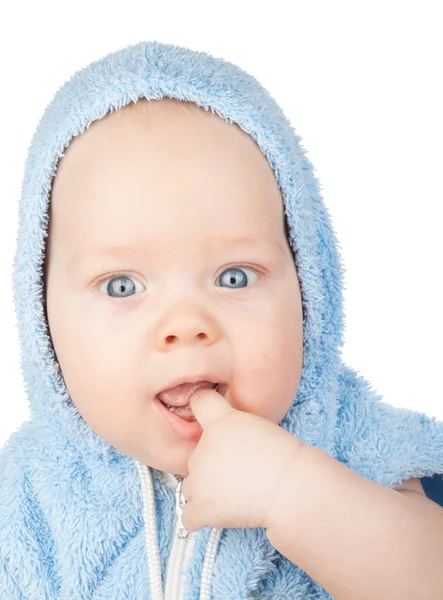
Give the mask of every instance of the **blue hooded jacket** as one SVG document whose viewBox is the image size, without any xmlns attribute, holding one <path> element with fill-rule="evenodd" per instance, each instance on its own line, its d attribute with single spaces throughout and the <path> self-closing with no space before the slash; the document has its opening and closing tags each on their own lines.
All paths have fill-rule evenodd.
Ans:
<svg viewBox="0 0 443 600">
<path fill-rule="evenodd" d="M 71 400 L 51 344 L 45 310 L 44 266 L 51 183 L 64 149 L 94 121 L 140 98 L 157 99 L 168 97 L 190 101 L 238 125 L 254 139 L 272 167 L 283 198 L 288 231 L 302 289 L 304 341 L 302 375 L 297 393 L 280 426 L 307 444 L 317 446 L 359 474 L 390 488 L 412 477 L 422 478 L 427 494 L 443 472 L 443 423 L 422 413 L 392 407 L 371 389 L 369 382 L 342 362 L 343 330 L 343 274 L 336 237 L 312 167 L 293 128 L 274 99 L 254 78 L 233 64 L 201 52 L 157 42 L 142 42 L 110 54 L 76 73 L 57 92 L 38 124 L 27 155 L 19 212 L 19 228 L 14 266 L 14 298 L 19 331 L 22 371 L 32 416 L 10 437 L 0 453 L 0 599 L 5 600 L 91 599 L 96 600 L 179 600 L 303 598 L 307 600 L 332 598 L 306 573 L 278 552 L 267 539 L 265 528 L 206 528 L 190 533 L 181 528 L 180 513 L 184 501 L 180 493 L 180 478 L 149 467 L 121 453 L 102 439 L 84 421 Z"/>
</svg>

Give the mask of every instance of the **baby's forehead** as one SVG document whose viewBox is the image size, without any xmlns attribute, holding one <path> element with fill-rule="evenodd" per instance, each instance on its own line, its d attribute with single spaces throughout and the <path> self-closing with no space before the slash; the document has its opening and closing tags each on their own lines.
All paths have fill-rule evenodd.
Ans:
<svg viewBox="0 0 443 600">
<path fill-rule="evenodd" d="M 200 223 L 232 229 L 235 222 L 238 233 L 249 228 L 265 233 L 270 229 L 280 229 L 283 216 L 282 197 L 271 167 L 253 138 L 236 124 L 228 122 L 220 116 L 190 102 L 165 100 L 152 106 L 145 100 L 127 105 L 95 122 L 78 137 L 73 139 L 59 164 L 51 192 L 53 202 L 57 207 L 50 217 L 61 215 L 60 226 L 81 231 L 95 223 L 114 229 L 125 227 L 127 231 L 144 227 L 149 220 L 152 226 L 164 227 L 165 222 L 174 225 L 179 220 L 193 238 L 194 227 Z"/>
<path fill-rule="evenodd" d="M 142 98 L 135 102 L 131 102 L 118 109 L 112 109 L 103 117 L 92 122 L 83 132 L 71 139 L 58 165 L 60 171 L 64 162 L 73 162 L 70 157 L 75 156 L 80 161 L 93 144 L 115 144 L 124 136 L 136 131 L 147 139 L 154 137 L 157 145 L 163 137 L 172 150 L 177 151 L 179 139 L 185 147 L 179 151 L 185 154 L 187 144 L 189 148 L 188 153 L 198 145 L 204 148 L 214 144 L 216 140 L 226 140 L 220 143 L 220 155 L 235 152 L 235 146 L 242 142 L 255 147 L 255 151 L 260 150 L 255 141 L 236 122 L 229 122 L 212 110 L 207 110 L 191 101 L 181 101 L 174 98 L 162 98 L 158 100 L 148 100 Z"/>
<path fill-rule="evenodd" d="M 62 178 L 65 170 L 93 167 L 97 155 L 108 156 L 107 149 L 121 145 L 129 140 L 127 148 L 136 160 L 137 150 L 144 151 L 151 141 L 151 153 L 145 160 L 164 164 L 177 157 L 182 158 L 183 169 L 186 170 L 190 163 L 187 159 L 194 154 L 197 162 L 196 170 L 204 171 L 207 167 L 205 160 L 209 155 L 209 149 L 214 159 L 211 166 L 228 165 L 233 169 L 246 165 L 253 178 L 257 175 L 257 171 L 265 169 L 275 182 L 274 174 L 267 160 L 255 140 L 236 123 L 227 121 L 215 112 L 208 110 L 189 101 L 180 101 L 174 98 L 163 98 L 159 100 L 147 100 L 143 98 L 135 102 L 131 102 L 119 109 L 110 111 L 102 118 L 92 122 L 83 132 L 71 140 L 57 166 L 57 177 Z M 124 157 L 120 157 L 119 164 L 123 162 Z M 102 164 L 100 168 L 107 167 Z"/>
</svg>

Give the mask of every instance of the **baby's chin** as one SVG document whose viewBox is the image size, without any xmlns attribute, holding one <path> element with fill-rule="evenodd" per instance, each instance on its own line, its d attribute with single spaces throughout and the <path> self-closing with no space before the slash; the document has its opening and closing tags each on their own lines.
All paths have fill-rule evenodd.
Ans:
<svg viewBox="0 0 443 600">
<path fill-rule="evenodd" d="M 189 456 L 185 456 L 187 457 L 182 457 L 175 460 L 169 459 L 170 460 L 165 460 L 161 458 L 157 460 L 148 462 L 152 463 L 156 464 L 147 464 L 147 466 L 154 468 L 159 471 L 166 473 L 170 473 L 178 477 L 187 477 L 189 474 L 187 463 Z"/>
<path fill-rule="evenodd" d="M 177 476 L 186 477 L 189 475 L 188 466 L 188 461 L 196 444 L 180 443 L 174 447 L 170 445 L 162 446 L 160 442 L 158 447 L 154 449 L 149 448 L 135 457 L 139 462 L 164 473 L 170 473 Z"/>
</svg>

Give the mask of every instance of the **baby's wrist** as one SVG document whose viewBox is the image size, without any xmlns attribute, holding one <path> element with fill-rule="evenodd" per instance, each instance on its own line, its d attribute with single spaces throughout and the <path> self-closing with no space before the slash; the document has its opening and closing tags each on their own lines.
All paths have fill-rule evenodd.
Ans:
<svg viewBox="0 0 443 600">
<path fill-rule="evenodd" d="M 307 446 L 299 439 L 286 432 L 285 433 L 292 438 L 288 441 L 289 449 L 286 447 L 284 452 L 285 460 L 280 470 L 278 478 L 274 483 L 271 497 L 268 506 L 264 526 L 267 530 L 278 529 L 284 526 L 286 510 L 288 503 L 292 504 L 292 500 L 297 494 L 302 485 L 302 480 L 298 474 L 303 470 L 298 467 L 304 454 L 304 450 Z"/>
</svg>

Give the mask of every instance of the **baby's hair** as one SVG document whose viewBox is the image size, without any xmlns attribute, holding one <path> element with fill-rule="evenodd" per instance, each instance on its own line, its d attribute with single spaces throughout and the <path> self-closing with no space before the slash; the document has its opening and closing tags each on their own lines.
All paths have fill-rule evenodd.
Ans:
<svg viewBox="0 0 443 600">
<path fill-rule="evenodd" d="M 141 120 L 148 124 L 153 118 L 157 121 L 168 117 L 174 113 L 191 113 L 197 111 L 207 112 L 203 108 L 191 101 L 181 100 L 175 98 L 165 97 L 148 100 L 142 97 L 136 101 L 132 101 L 119 109 L 108 113 L 101 121 L 106 121 L 112 117 L 116 117 L 124 122 L 137 123 Z"/>
</svg>

